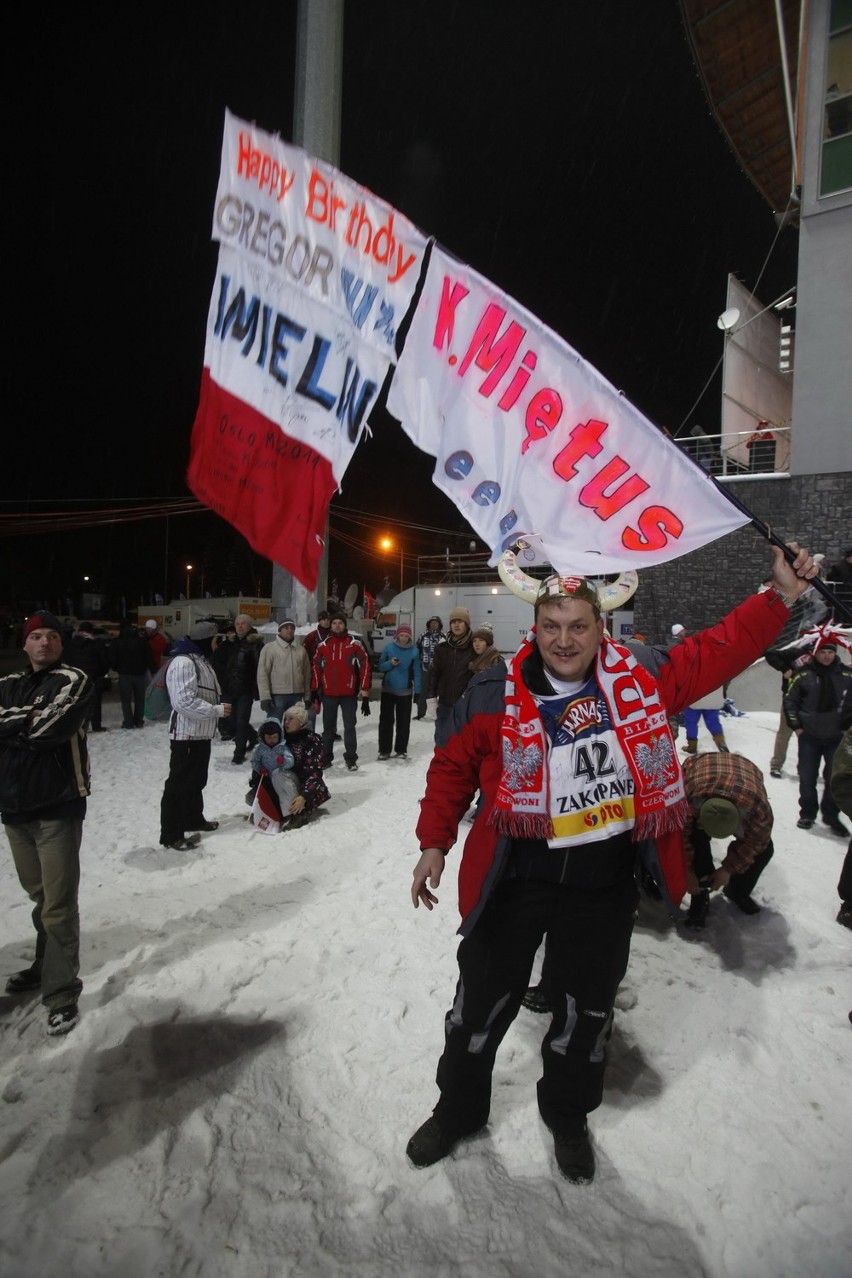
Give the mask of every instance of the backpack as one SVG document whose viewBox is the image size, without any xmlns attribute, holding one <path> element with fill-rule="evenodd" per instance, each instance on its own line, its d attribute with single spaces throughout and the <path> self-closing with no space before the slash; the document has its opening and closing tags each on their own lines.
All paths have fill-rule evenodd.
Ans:
<svg viewBox="0 0 852 1278">
<path fill-rule="evenodd" d="M 144 718 L 149 721 L 156 722 L 168 721 L 173 711 L 166 682 L 166 676 L 168 668 L 174 658 L 166 658 L 154 674 L 145 691 L 144 704 Z M 200 673 L 196 655 L 189 653 L 179 654 L 189 657 L 196 669 L 196 677 Z"/>
<path fill-rule="evenodd" d="M 153 675 L 145 690 L 144 703 L 144 718 L 149 721 L 158 722 L 167 721 L 172 711 L 172 707 L 166 683 L 166 675 L 171 659 L 166 659 Z"/>
</svg>

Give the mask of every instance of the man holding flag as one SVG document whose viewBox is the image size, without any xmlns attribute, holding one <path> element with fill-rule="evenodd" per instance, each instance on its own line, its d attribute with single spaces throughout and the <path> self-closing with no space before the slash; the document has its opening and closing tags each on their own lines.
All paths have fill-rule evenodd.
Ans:
<svg viewBox="0 0 852 1278">
<path fill-rule="evenodd" d="M 554 1137 L 556 1161 L 565 1178 L 579 1184 L 591 1182 L 596 1167 L 586 1118 L 601 1102 L 615 995 L 626 970 L 637 895 L 634 880 L 635 843 L 653 841 L 663 884 L 675 903 L 683 897 L 686 879 L 682 834 L 689 808 L 667 718 L 755 661 L 788 622 L 790 609 L 818 571 L 811 556 L 794 545 L 792 564 L 775 548 L 771 588 L 743 602 L 719 624 L 660 654 L 656 671 L 645 670 L 627 650 L 606 637 L 595 587 L 583 577 L 551 577 L 542 583 L 535 602 L 535 623 L 505 676 L 490 669 L 474 679 L 455 708 L 452 735 L 430 764 L 417 832 L 422 852 L 413 874 L 412 901 L 431 909 L 458 826 L 478 789 L 483 794 L 459 866 L 460 974 L 453 1006 L 445 1018 L 445 1047 L 436 1071 L 440 1097 L 432 1115 L 409 1140 L 407 1154 L 416 1167 L 433 1165 L 488 1122 L 495 1053 L 521 1005 L 538 945 L 547 934 L 547 962 L 555 1011 L 542 1047 L 543 1072 L 537 1088 L 540 1113 Z"/>
</svg>

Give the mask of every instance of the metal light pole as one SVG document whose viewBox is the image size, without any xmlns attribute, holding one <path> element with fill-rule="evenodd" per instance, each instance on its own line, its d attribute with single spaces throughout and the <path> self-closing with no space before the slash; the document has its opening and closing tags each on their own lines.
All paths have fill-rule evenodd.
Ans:
<svg viewBox="0 0 852 1278">
<path fill-rule="evenodd" d="M 342 67 L 344 0 L 298 0 L 293 142 L 315 156 L 339 167 L 342 102 Z M 315 592 L 310 592 L 280 565 L 274 564 L 272 578 L 272 613 L 276 620 L 291 615 L 298 624 L 315 619 L 319 608 L 325 606 L 328 589 L 328 558 L 329 526 L 327 521 L 318 583 Z"/>
<path fill-rule="evenodd" d="M 399 590 L 400 594 L 404 588 L 404 574 L 403 570 L 404 564 L 404 551 L 401 539 L 399 542 L 399 563 L 400 569 Z M 394 542 L 392 538 L 385 536 L 380 541 L 381 548 L 386 551 L 391 551 L 394 547 Z"/>
<path fill-rule="evenodd" d="M 190 595 L 190 575 L 193 568 L 193 564 L 186 564 L 186 598 L 188 602 Z"/>
</svg>

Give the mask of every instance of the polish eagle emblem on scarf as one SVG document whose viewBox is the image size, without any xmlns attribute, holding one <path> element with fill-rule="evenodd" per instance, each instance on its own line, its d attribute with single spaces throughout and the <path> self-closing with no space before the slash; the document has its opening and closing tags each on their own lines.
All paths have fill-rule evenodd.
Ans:
<svg viewBox="0 0 852 1278">
<path fill-rule="evenodd" d="M 524 746 L 520 741 L 513 746 L 504 738 L 503 743 L 503 781 L 509 790 L 516 791 L 522 788 L 524 783 L 536 776 L 543 762 L 543 753 L 541 747 L 535 743 Z"/>
<path fill-rule="evenodd" d="M 662 736 L 652 734 L 649 743 L 640 743 L 635 752 L 635 761 L 643 776 L 648 779 L 650 789 L 663 789 L 673 772 L 674 754 L 673 742 L 668 735 Z"/>
</svg>

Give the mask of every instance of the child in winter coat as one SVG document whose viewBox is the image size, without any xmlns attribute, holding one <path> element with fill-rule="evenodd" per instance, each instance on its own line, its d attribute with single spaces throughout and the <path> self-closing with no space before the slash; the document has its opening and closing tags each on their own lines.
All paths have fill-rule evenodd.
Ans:
<svg viewBox="0 0 852 1278">
<path fill-rule="evenodd" d="M 298 781 L 293 771 L 294 765 L 294 756 L 284 740 L 281 721 L 271 716 L 262 725 L 259 731 L 259 740 L 251 756 L 252 775 L 250 784 L 253 791 L 267 776 L 280 806 L 284 822 L 288 822 L 290 805 L 299 792 Z"/>
</svg>

